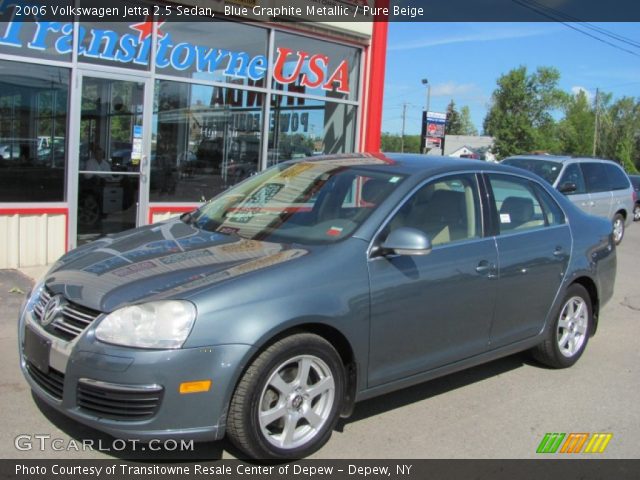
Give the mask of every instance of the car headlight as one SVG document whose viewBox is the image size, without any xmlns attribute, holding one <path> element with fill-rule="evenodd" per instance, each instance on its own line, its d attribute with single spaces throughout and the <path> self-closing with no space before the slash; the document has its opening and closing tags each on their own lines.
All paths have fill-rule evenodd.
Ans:
<svg viewBox="0 0 640 480">
<path fill-rule="evenodd" d="M 95 332 L 96 338 L 104 342 L 118 345 L 142 348 L 161 349 L 177 349 L 182 347 L 190 332 L 196 317 L 196 308 L 192 303 L 185 301 L 159 301 L 124 307 L 109 314 L 101 321 Z"/>
</svg>

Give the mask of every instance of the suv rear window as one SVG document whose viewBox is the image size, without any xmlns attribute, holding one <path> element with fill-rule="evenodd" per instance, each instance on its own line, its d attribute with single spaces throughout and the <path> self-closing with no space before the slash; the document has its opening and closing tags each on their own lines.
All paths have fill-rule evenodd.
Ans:
<svg viewBox="0 0 640 480">
<path fill-rule="evenodd" d="M 630 184 L 627 175 L 623 172 L 621 168 L 615 165 L 611 164 L 612 165 L 605 165 L 610 184 L 611 184 L 611 190 L 624 190 L 629 188 Z"/>
</svg>

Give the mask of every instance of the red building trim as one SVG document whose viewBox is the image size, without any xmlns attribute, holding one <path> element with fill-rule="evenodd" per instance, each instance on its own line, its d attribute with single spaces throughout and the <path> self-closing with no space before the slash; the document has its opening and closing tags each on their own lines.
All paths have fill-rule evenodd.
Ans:
<svg viewBox="0 0 640 480">
<path fill-rule="evenodd" d="M 148 224 L 152 224 L 154 214 L 159 213 L 185 213 L 190 212 L 198 208 L 198 205 L 188 206 L 180 206 L 162 205 L 160 206 L 150 206 L 148 209 Z"/>
<path fill-rule="evenodd" d="M 67 208 L 40 208 L 42 207 L 27 208 L 21 207 L 23 208 L 0 208 L 0 215 L 65 215 L 65 252 L 69 251 L 69 213 Z"/>
<path fill-rule="evenodd" d="M 384 85 L 386 56 L 387 38 L 388 28 L 387 17 L 381 15 L 376 17 L 373 26 L 372 41 L 370 49 L 370 60 L 367 98 L 366 96 L 367 109 L 364 130 L 365 139 L 364 150 L 370 152 L 380 152 Z M 389 7 L 389 0 L 375 0 L 376 7 Z"/>
</svg>

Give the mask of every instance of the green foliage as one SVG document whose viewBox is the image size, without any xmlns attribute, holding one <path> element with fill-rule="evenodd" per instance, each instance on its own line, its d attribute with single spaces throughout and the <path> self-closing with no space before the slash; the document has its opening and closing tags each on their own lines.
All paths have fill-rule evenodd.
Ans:
<svg viewBox="0 0 640 480">
<path fill-rule="evenodd" d="M 381 151 L 386 152 L 400 152 L 402 144 L 400 135 L 391 134 L 385 131 L 381 136 Z M 420 135 L 405 135 L 404 140 L 404 153 L 420 153 Z"/>
<path fill-rule="evenodd" d="M 460 113 L 461 135 L 466 135 L 477 136 L 478 132 L 471 119 L 469 106 L 462 106 Z"/>
<path fill-rule="evenodd" d="M 500 158 L 516 154 L 542 149 L 548 150 L 557 148 L 559 143 L 556 133 L 555 122 L 552 115 L 553 111 L 563 106 L 567 100 L 567 94 L 558 88 L 560 73 L 553 67 L 539 67 L 534 73 L 528 74 L 526 67 L 522 66 L 500 77 L 497 82 L 498 87 L 492 95 L 492 103 L 483 125 L 486 133 L 496 138 L 495 151 Z"/>
<path fill-rule="evenodd" d="M 590 104 L 585 93 L 581 90 L 577 95 L 569 98 L 565 107 L 565 117 L 560 122 L 558 127 L 559 135 L 563 153 L 579 156 L 588 156 L 592 154 L 595 123 L 595 111 Z"/>
<path fill-rule="evenodd" d="M 454 100 L 451 100 L 447 107 L 446 114 L 445 135 L 461 135 L 461 128 L 462 126 L 461 121 L 460 114 L 455 107 L 455 103 Z"/>
<path fill-rule="evenodd" d="M 456 108 L 453 98 L 448 105 L 446 113 L 447 118 L 445 128 L 445 135 L 477 135 L 478 133 L 471 120 L 470 111 L 468 106 L 463 106 L 459 112 Z"/>
<path fill-rule="evenodd" d="M 633 174 L 637 173 L 640 162 L 640 102 L 630 97 L 624 97 L 609 105 L 611 99 L 610 95 L 604 97 L 604 101 L 600 103 L 600 113 L 599 118 L 597 155 L 605 158 L 609 158 L 619 161 L 628 173 Z"/>
</svg>

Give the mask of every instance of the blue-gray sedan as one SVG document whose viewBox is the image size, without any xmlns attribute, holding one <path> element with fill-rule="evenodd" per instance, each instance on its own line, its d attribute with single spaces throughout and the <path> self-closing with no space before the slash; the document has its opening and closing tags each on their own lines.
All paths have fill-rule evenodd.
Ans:
<svg viewBox="0 0 640 480">
<path fill-rule="evenodd" d="M 20 314 L 19 346 L 22 371 L 37 396 L 69 417 L 118 437 L 147 440 L 159 438 L 221 439 L 225 434 L 249 456 L 259 458 L 306 457 L 328 440 L 339 416 L 349 416 L 356 402 L 530 348 L 540 362 L 558 369 L 576 363 L 596 329 L 600 310 L 612 295 L 616 268 L 615 249 L 609 221 L 586 215 L 538 177 L 519 169 L 473 161 L 421 156 L 351 154 L 284 163 L 252 177 L 183 217 L 105 237 L 65 254 L 31 292 Z"/>
</svg>

